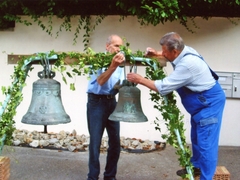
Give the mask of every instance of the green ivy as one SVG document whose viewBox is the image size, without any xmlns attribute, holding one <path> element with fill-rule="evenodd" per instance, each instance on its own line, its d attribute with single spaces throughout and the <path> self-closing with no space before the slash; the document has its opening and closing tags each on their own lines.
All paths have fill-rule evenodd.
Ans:
<svg viewBox="0 0 240 180">
<path fill-rule="evenodd" d="M 199 28 L 195 23 L 194 18 L 200 16 L 207 20 L 211 17 L 211 13 L 215 14 L 222 13 L 222 9 L 233 17 L 239 17 L 240 0 L 233 0 L 229 1 L 223 0 L 197 0 L 193 1 L 185 0 L 163 0 L 159 1 L 143 0 L 137 1 L 121 0 L 117 0 L 115 6 L 109 5 L 105 11 L 106 13 L 97 14 L 95 19 L 89 14 L 81 14 L 81 12 L 77 15 L 66 8 L 59 5 L 61 1 L 55 0 L 44 0 L 36 1 L 36 6 L 28 6 L 22 1 L 4 0 L 0 2 L 0 28 L 5 28 L 8 22 L 12 22 L 21 23 L 27 26 L 31 26 L 34 22 L 44 31 L 53 37 L 52 29 L 53 19 L 55 16 L 63 20 L 55 36 L 58 37 L 60 32 L 64 31 L 72 31 L 72 26 L 71 22 L 72 18 L 78 18 L 78 23 L 74 33 L 74 37 L 73 42 L 76 43 L 81 30 L 83 29 L 86 32 L 82 35 L 83 39 L 85 53 L 79 53 L 75 52 L 67 53 L 61 53 L 51 52 L 52 55 L 57 54 L 58 58 L 55 64 L 55 69 L 61 73 L 63 81 L 67 84 L 67 78 L 71 78 L 75 76 L 80 76 L 89 74 L 102 67 L 108 67 L 113 56 L 112 54 L 96 53 L 89 48 L 91 38 L 91 34 L 108 14 L 108 12 L 121 12 L 119 20 L 122 21 L 127 16 L 137 16 L 138 22 L 142 25 L 147 25 L 151 24 L 155 26 L 159 24 L 163 24 L 169 21 L 178 21 L 190 32 L 195 32 L 189 26 L 189 21 L 195 28 Z M 168 134 L 163 134 L 162 137 L 171 145 L 176 148 L 176 154 L 179 155 L 179 162 L 181 166 L 193 168 L 190 162 L 191 153 L 185 139 L 184 130 L 183 116 L 177 106 L 174 93 L 161 97 L 158 93 L 150 91 L 151 99 L 155 104 L 154 108 L 160 111 L 164 120 L 168 130 Z M 5 144 L 11 144 L 12 134 L 15 128 L 15 124 L 14 117 L 16 113 L 16 108 L 23 99 L 21 91 L 25 85 L 25 81 L 28 71 L 32 69 L 30 64 L 26 65 L 25 63 L 27 60 L 30 62 L 32 58 L 27 59 L 22 59 L 14 68 L 14 72 L 11 77 L 13 81 L 11 87 L 2 87 L 3 94 L 10 97 L 8 104 L 1 117 L 0 126 L 0 137 L 6 135 Z M 157 70 L 150 66 L 146 68 L 146 77 L 154 80 L 164 78 L 165 74 L 159 64 Z M 131 56 L 143 57 L 143 52 L 139 51 L 132 53 L 128 44 L 122 47 L 122 51 L 124 51 L 127 58 Z M 71 68 L 69 73 L 63 60 L 68 57 L 78 60 L 76 64 L 70 64 Z M 155 129 L 161 131 L 161 119 L 156 116 L 155 123 Z M 32 21 L 24 20 L 18 14 L 29 16 Z M 69 4 L 77 5 L 80 1 L 75 0 L 68 0 Z M 71 82 L 70 89 L 75 90 L 75 85 Z M 233 21 L 227 16 L 231 23 L 238 25 Z M 47 23 L 41 19 L 48 17 Z M 177 138 L 180 136 L 181 145 Z M 188 179 L 191 176 L 187 175 Z"/>
<path fill-rule="evenodd" d="M 191 25 L 197 29 L 199 28 L 194 20 L 196 16 L 207 20 L 211 17 L 215 16 L 226 17 L 231 23 L 236 25 L 238 23 L 230 19 L 232 17 L 239 17 L 240 5 L 240 0 L 203 0 L 205 1 L 199 0 L 192 1 L 186 0 L 163 0 L 159 1 L 145 0 L 134 1 L 124 0 L 117 0 L 113 1 L 109 0 L 109 4 L 107 4 L 91 1 L 92 5 L 100 5 L 101 7 L 94 8 L 96 11 L 100 9 L 99 13 L 92 11 L 89 13 L 84 10 L 84 5 L 87 9 L 86 4 L 81 4 L 85 1 L 75 0 L 69 0 L 67 5 L 62 5 L 67 1 L 56 0 L 41 0 L 33 2 L 29 0 L 21 0 L 17 1 L 9 0 L 2 0 L 0 3 L 0 28 L 6 28 L 8 23 L 11 22 L 21 23 L 27 26 L 31 26 L 32 24 L 36 24 L 44 31 L 51 36 L 53 36 L 53 18 L 56 17 L 63 20 L 59 25 L 59 28 L 56 33 L 56 37 L 58 37 L 60 32 L 64 31 L 73 31 L 72 22 L 72 18 L 78 18 L 78 23 L 76 29 L 74 29 L 74 33 L 73 44 L 76 44 L 81 30 L 85 32 L 82 34 L 84 46 L 84 52 L 90 45 L 91 34 L 107 15 L 119 15 L 119 21 L 123 21 L 126 16 L 136 16 L 140 25 L 154 25 L 163 24 L 167 22 L 177 21 L 185 27 L 190 32 L 195 32 Z M 21 15 L 30 17 L 30 20 L 23 20 Z M 42 19 L 47 17 L 47 21 Z M 79 12 L 76 7 L 80 8 Z"/>
<path fill-rule="evenodd" d="M 0 137 L 2 137 L 5 133 L 6 137 L 5 143 L 8 145 L 12 144 L 12 134 L 15 129 L 15 122 L 14 117 L 16 114 L 16 109 L 18 105 L 19 105 L 23 98 L 22 95 L 22 89 L 25 85 L 25 81 L 29 70 L 32 70 L 30 65 L 28 65 L 24 66 L 25 61 L 21 60 L 23 61 L 18 61 L 18 65 L 14 67 L 14 72 L 12 76 L 11 77 L 12 81 L 11 86 L 5 87 L 4 86 L 0 89 L 2 89 L 2 94 L 6 96 L 6 100 L 5 101 L 0 103 L 2 114 L 1 112 L 0 129 Z"/>
<path fill-rule="evenodd" d="M 188 146 L 187 146 L 184 134 L 184 128 L 183 117 L 177 105 L 174 93 L 171 93 L 167 96 L 161 97 L 157 92 L 150 91 L 151 101 L 154 102 L 154 108 L 161 112 L 163 120 L 164 120 L 168 130 L 168 134 L 162 134 L 163 139 L 175 148 L 176 148 L 176 153 L 179 157 L 179 165 L 184 166 L 192 167 L 190 161 L 191 153 Z M 105 53 L 96 53 L 91 49 L 89 47 L 85 53 L 73 52 L 63 53 L 57 53 L 52 50 L 48 56 L 48 58 L 56 54 L 58 58 L 54 64 L 54 70 L 59 71 L 62 75 L 63 81 L 67 84 L 67 79 L 76 76 L 81 76 L 93 73 L 100 68 L 107 67 L 110 65 L 112 59 L 115 54 Z M 14 68 L 14 74 L 10 77 L 14 80 L 11 87 L 2 87 L 3 94 L 7 96 L 11 95 L 10 101 L 8 103 L 6 108 L 1 117 L 0 124 L 0 137 L 2 137 L 5 133 L 6 137 L 5 143 L 10 145 L 12 141 L 12 134 L 15 129 L 15 124 L 14 117 L 16 114 L 16 107 L 19 105 L 23 98 L 22 93 L 22 89 L 25 85 L 25 81 L 29 70 L 32 70 L 31 65 L 31 61 L 35 59 L 33 56 L 29 58 L 20 60 Z M 157 69 L 150 65 L 146 67 L 146 77 L 153 80 L 162 79 L 166 76 L 161 66 L 156 60 L 152 59 L 151 64 L 157 64 Z M 126 43 L 126 45 L 121 47 L 121 52 L 122 50 L 125 54 L 127 60 L 132 56 L 144 58 L 144 52 L 138 51 L 134 53 L 129 49 L 129 43 Z M 76 63 L 70 64 L 71 70 L 67 70 L 65 62 L 66 58 L 74 59 Z M 155 124 L 156 125 L 155 129 L 161 131 L 160 123 L 162 120 L 158 117 L 156 117 Z M 46 54 L 42 53 L 38 54 L 39 59 L 46 59 Z M 70 87 L 71 90 L 75 90 L 75 85 L 71 82 Z M 182 144 L 179 144 L 178 138 L 180 138 Z M 175 134 L 177 129 L 179 135 Z M 130 63 L 134 63 L 132 60 Z M 189 175 L 185 176 L 189 178 Z"/>
<path fill-rule="evenodd" d="M 183 115 L 177 106 L 176 98 L 173 91 L 172 93 L 171 93 L 166 96 L 160 96 L 160 94 L 154 91 L 150 91 L 151 101 L 155 103 L 154 108 L 161 112 L 162 117 L 165 122 L 168 132 L 167 134 L 162 134 L 162 138 L 166 140 L 167 144 L 168 143 L 176 149 L 176 154 L 180 157 L 178 158 L 180 167 L 189 167 L 191 171 L 193 167 L 190 161 L 191 156 L 191 152 L 188 145 L 187 146 L 186 139 L 184 133 L 185 132 L 183 119 L 184 117 Z M 157 80 L 162 79 L 167 76 L 166 75 L 162 69 L 159 65 L 157 70 L 152 67 L 153 66 L 149 66 L 147 67 L 146 68 L 146 74 L 147 78 L 154 80 Z M 155 125 L 155 129 L 161 132 L 161 126 L 162 120 L 157 117 L 154 121 Z M 189 178 L 190 180 L 190 174 L 185 175 L 187 176 L 183 176 L 183 178 Z"/>
</svg>

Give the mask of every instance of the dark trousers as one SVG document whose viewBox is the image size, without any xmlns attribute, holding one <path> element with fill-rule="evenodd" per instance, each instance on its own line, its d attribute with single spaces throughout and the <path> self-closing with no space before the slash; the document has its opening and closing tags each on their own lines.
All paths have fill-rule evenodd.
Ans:
<svg viewBox="0 0 240 180">
<path fill-rule="evenodd" d="M 87 114 L 88 128 L 90 136 L 89 153 L 89 167 L 88 180 L 95 180 L 99 178 L 100 170 L 100 164 L 99 160 L 100 150 L 101 143 L 104 130 L 106 129 L 108 136 L 108 143 L 109 147 L 107 151 L 107 156 L 105 169 L 104 176 L 105 178 L 110 177 L 115 177 L 117 172 L 117 165 L 120 154 L 120 123 L 118 122 L 112 121 L 108 119 L 110 115 L 114 110 L 116 106 L 116 101 L 115 97 L 101 96 L 96 95 L 92 94 L 88 94 L 87 110 Z"/>
</svg>

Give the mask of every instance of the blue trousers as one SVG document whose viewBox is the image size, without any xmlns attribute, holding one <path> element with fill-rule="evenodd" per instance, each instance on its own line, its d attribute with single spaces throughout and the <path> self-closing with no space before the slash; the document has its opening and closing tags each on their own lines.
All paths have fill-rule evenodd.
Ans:
<svg viewBox="0 0 240 180">
<path fill-rule="evenodd" d="M 191 91 L 184 87 L 177 90 L 181 98 L 183 104 L 185 108 L 191 115 L 191 132 L 192 150 L 192 154 L 191 161 L 194 167 L 201 169 L 201 173 L 200 180 L 212 180 L 216 169 L 218 158 L 218 149 L 219 137 L 222 119 L 222 116 L 225 104 L 226 99 L 225 94 L 220 86 L 217 81 L 216 85 L 209 90 L 197 93 Z"/>
<path fill-rule="evenodd" d="M 108 178 L 115 177 L 117 172 L 117 165 L 120 154 L 120 123 L 118 122 L 112 121 L 108 119 L 110 115 L 114 110 L 116 106 L 116 101 L 115 97 L 113 98 L 109 98 L 92 94 L 88 94 L 87 110 L 87 114 L 88 128 L 90 136 L 89 153 L 89 162 L 88 166 L 89 166 L 88 180 L 96 180 L 99 178 L 100 170 L 100 164 L 99 160 L 100 150 L 101 143 L 104 130 L 106 129 L 108 136 L 108 143 L 109 147 L 107 151 L 107 156 L 104 177 Z"/>
</svg>

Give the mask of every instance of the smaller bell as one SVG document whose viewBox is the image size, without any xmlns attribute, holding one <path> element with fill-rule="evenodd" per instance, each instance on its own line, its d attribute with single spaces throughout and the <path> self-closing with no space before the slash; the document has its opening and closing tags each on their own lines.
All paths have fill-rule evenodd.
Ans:
<svg viewBox="0 0 240 180">
<path fill-rule="evenodd" d="M 119 89 L 119 97 L 117 105 L 113 113 L 109 116 L 109 120 L 115 121 L 132 122 L 146 122 L 148 121 L 147 117 L 144 114 L 142 110 L 140 99 L 140 91 L 137 87 L 133 86 L 123 86 L 123 87 Z"/>
</svg>

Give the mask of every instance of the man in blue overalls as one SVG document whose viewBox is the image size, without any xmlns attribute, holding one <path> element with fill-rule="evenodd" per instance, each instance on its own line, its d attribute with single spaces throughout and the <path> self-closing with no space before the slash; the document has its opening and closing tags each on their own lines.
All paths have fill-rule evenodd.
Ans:
<svg viewBox="0 0 240 180">
<path fill-rule="evenodd" d="M 161 80 L 154 81 L 144 78 L 140 74 L 129 73 L 127 76 L 128 81 L 141 84 L 163 95 L 165 95 L 175 90 L 177 91 L 181 98 L 182 104 L 191 116 L 191 129 L 192 155 L 191 161 L 194 167 L 194 175 L 200 175 L 200 180 L 212 180 L 217 165 L 218 155 L 218 146 L 222 117 L 226 98 L 223 90 L 217 81 L 218 77 L 209 67 L 197 51 L 192 48 L 185 45 L 180 35 L 174 32 L 166 33 L 161 39 L 160 44 L 162 47 L 162 51 L 156 51 L 151 48 L 147 48 L 147 53 L 145 54 L 149 57 L 160 57 L 165 58 L 172 64 L 174 71 L 167 77 Z M 177 171 L 177 175 L 187 174 L 186 168 L 181 170 Z"/>
</svg>

